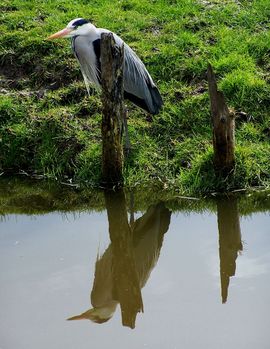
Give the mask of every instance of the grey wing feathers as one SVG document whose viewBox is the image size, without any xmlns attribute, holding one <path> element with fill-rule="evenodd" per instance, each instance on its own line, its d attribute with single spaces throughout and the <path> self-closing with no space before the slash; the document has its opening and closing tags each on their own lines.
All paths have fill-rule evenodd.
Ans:
<svg viewBox="0 0 270 349">
<path fill-rule="evenodd" d="M 116 42 L 120 45 L 124 44 L 125 65 L 124 70 L 124 84 L 125 96 L 136 104 L 138 105 L 152 114 L 158 114 L 160 110 L 163 103 L 161 96 L 150 75 L 142 62 L 132 49 L 120 38 L 115 34 L 114 35 Z"/>
</svg>

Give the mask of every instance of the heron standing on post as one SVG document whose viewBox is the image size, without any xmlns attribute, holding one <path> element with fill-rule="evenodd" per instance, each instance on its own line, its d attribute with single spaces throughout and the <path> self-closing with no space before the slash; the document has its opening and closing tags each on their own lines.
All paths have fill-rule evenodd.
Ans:
<svg viewBox="0 0 270 349">
<path fill-rule="evenodd" d="M 81 70 L 86 86 L 89 94 L 89 84 L 95 85 L 97 88 L 101 88 L 101 79 L 100 46 L 101 34 L 111 32 L 105 29 L 97 28 L 87 20 L 81 18 L 77 18 L 69 22 L 66 28 L 48 37 L 48 39 L 63 38 L 71 38 L 72 49 L 80 65 Z M 136 54 L 120 37 L 113 33 L 116 44 L 120 46 L 124 45 L 124 97 L 151 114 L 158 114 L 162 106 L 163 102 L 159 92 L 150 75 L 142 62 Z M 126 120 L 125 127 L 126 129 Z"/>
</svg>

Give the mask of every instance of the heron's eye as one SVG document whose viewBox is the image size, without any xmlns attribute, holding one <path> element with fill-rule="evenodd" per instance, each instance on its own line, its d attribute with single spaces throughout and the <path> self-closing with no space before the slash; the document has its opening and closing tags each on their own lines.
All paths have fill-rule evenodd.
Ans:
<svg viewBox="0 0 270 349">
<path fill-rule="evenodd" d="M 71 29 L 76 30 L 79 28 L 83 26 L 81 25 L 73 25 L 73 28 Z"/>
</svg>

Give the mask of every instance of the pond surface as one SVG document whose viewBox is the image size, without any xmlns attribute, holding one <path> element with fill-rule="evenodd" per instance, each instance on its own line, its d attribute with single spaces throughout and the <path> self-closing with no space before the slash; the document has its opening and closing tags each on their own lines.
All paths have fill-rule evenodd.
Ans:
<svg viewBox="0 0 270 349">
<path fill-rule="evenodd" d="M 1 188 L 0 245 L 0 349 L 114 348 L 191 349 L 195 348 L 266 349 L 270 347 L 269 317 L 270 309 L 270 234 L 269 193 L 256 200 L 256 210 L 245 206 L 247 198 L 231 196 L 208 203 L 189 204 L 190 200 L 184 199 L 152 202 L 149 197 L 149 207 L 136 208 L 136 197 L 122 192 L 114 194 L 97 194 L 105 200 L 97 207 L 70 208 L 70 196 L 68 211 L 59 208 L 59 195 L 54 209 L 48 209 L 48 201 L 56 203 L 56 199 L 50 194 L 44 196 L 45 190 L 20 193 L 20 200 L 16 198 L 11 184 L 7 196 Z"/>
</svg>

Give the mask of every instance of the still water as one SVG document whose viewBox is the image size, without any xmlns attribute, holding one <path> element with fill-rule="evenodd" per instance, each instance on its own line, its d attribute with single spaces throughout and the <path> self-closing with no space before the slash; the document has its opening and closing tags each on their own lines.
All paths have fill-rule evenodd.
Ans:
<svg viewBox="0 0 270 349">
<path fill-rule="evenodd" d="M 67 210 L 63 209 L 48 210 L 48 205 L 31 193 L 32 199 L 39 203 L 36 212 L 29 214 L 28 209 L 14 200 L 1 200 L 0 231 L 0 349 L 48 349 L 73 348 L 88 349 L 123 348 L 184 349 L 205 348 L 270 349 L 269 317 L 270 309 L 270 212 L 258 199 L 254 210 L 245 207 L 245 198 L 230 197 L 216 200 L 205 206 L 203 202 L 186 205 L 187 199 L 152 203 L 139 209 L 132 194 L 100 194 L 105 201 L 96 208 Z M 269 199 L 264 198 L 269 208 Z"/>
</svg>

